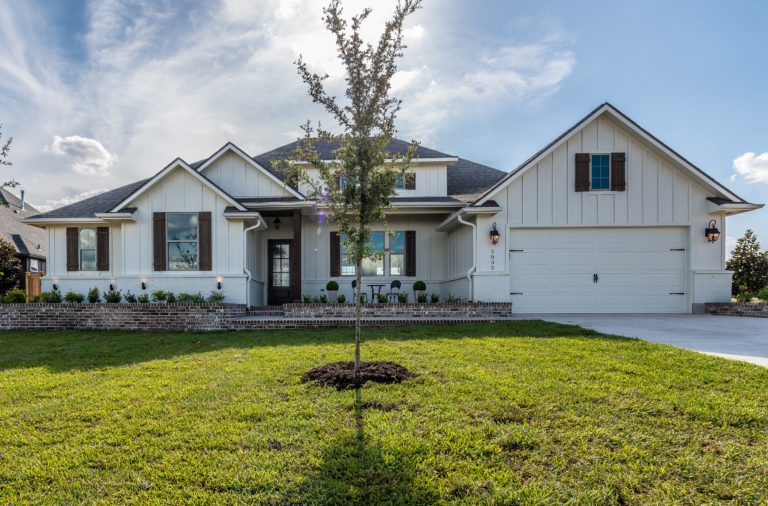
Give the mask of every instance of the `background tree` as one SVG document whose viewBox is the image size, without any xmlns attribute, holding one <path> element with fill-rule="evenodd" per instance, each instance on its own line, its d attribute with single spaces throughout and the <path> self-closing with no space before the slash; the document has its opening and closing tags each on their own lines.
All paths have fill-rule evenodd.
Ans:
<svg viewBox="0 0 768 506">
<path fill-rule="evenodd" d="M 732 294 L 737 295 L 744 292 L 757 293 L 768 285 L 768 252 L 760 252 L 760 245 L 757 241 L 756 236 L 750 228 L 738 242 L 732 253 L 732 258 L 726 262 L 726 269 L 734 271 L 732 287 Z"/>
<path fill-rule="evenodd" d="M 4 294 L 8 291 L 18 286 L 24 274 L 20 260 L 14 256 L 16 251 L 14 246 L 0 237 L 0 294 Z"/>
<path fill-rule="evenodd" d="M 310 120 L 302 128 L 306 135 L 298 142 L 291 159 L 276 163 L 275 167 L 285 173 L 288 181 L 305 185 L 309 198 L 316 200 L 323 213 L 332 221 L 337 223 L 342 242 L 348 251 L 347 263 L 354 265 L 356 274 L 355 375 L 360 373 L 361 266 L 364 259 L 382 259 L 384 252 L 374 251 L 371 239 L 371 225 L 381 221 L 387 229 L 384 210 L 393 208 L 389 198 L 395 195 L 397 182 L 413 165 L 417 144 L 414 140 L 404 156 L 392 155 L 385 150 L 396 133 L 394 122 L 402 101 L 389 96 L 391 80 L 397 69 L 396 60 L 402 56 L 403 22 L 411 14 L 421 7 L 421 0 L 407 0 L 399 1 L 376 46 L 364 43 L 360 36 L 360 27 L 372 11 L 368 8 L 352 19 L 348 30 L 347 21 L 342 18 L 342 8 L 339 0 L 334 0 L 323 10 L 325 27 L 334 35 L 338 57 L 346 68 L 346 105 L 338 104 L 336 97 L 326 93 L 323 82 L 329 75 L 320 76 L 309 71 L 302 56 L 295 62 L 314 102 L 323 105 L 344 132 L 337 135 L 318 126 L 315 139 Z M 318 140 L 339 145 L 333 162 L 327 164 L 314 147 Z M 305 162 L 317 169 L 317 177 L 312 177 L 303 167 L 291 162 Z"/>
<path fill-rule="evenodd" d="M 0 149 L 0 165 L 11 166 L 12 164 L 7 158 L 9 154 L 10 148 L 13 138 L 9 137 L 5 144 Z M 5 188 L 7 187 L 14 188 L 20 184 L 14 180 L 7 181 L 1 184 L 0 188 Z M 2 138 L 2 125 L 0 125 L 0 141 Z"/>
</svg>

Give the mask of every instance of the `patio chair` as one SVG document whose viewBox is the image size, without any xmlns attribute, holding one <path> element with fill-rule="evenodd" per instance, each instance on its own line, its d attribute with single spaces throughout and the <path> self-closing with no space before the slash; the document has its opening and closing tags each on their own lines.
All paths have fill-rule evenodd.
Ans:
<svg viewBox="0 0 768 506">
<path fill-rule="evenodd" d="M 401 286 L 401 282 L 398 280 L 394 280 L 390 285 L 390 291 L 387 295 L 390 302 L 397 302 L 397 297 L 398 297 Z M 397 292 L 394 292 L 394 289 L 397 289 Z"/>
</svg>

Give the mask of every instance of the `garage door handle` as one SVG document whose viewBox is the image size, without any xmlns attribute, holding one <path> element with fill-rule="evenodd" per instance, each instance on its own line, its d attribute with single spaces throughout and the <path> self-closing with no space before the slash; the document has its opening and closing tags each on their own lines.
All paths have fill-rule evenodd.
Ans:
<svg viewBox="0 0 768 506">
<path fill-rule="evenodd" d="M 685 293 L 670 293 L 670 295 L 685 295 Z"/>
<path fill-rule="evenodd" d="M 670 251 L 685 251 L 685 249 L 670 249 Z"/>
<path fill-rule="evenodd" d="M 599 274 L 594 274 L 593 277 L 593 283 L 597 283 L 599 278 L 598 275 Z"/>
<path fill-rule="evenodd" d="M 510 295 L 521 295 L 524 293 L 510 293 Z"/>
</svg>

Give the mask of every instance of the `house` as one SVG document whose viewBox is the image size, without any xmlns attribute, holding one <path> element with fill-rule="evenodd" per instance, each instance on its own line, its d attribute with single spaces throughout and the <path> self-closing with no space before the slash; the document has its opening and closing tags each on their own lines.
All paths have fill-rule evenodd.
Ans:
<svg viewBox="0 0 768 506">
<path fill-rule="evenodd" d="M 18 197 L 5 188 L 0 188 L 0 237 L 14 246 L 16 251 L 15 255 L 20 261 L 25 272 L 36 273 L 45 271 L 46 253 L 46 232 L 37 227 L 23 223 L 22 220 L 41 214 L 38 210 L 24 201 L 26 192 L 21 191 L 21 197 Z"/>
<path fill-rule="evenodd" d="M 378 247 L 391 249 L 384 260 L 363 264 L 363 283 L 366 292 L 397 279 L 408 289 L 416 279 L 426 282 L 428 291 L 478 301 L 513 301 L 515 312 L 689 312 L 701 310 L 704 302 L 730 301 L 731 272 L 725 270 L 725 240 L 715 240 L 714 228 L 726 235 L 726 216 L 762 208 L 760 204 L 747 203 L 606 102 L 513 171 L 505 172 L 424 147 L 418 148 L 419 163 L 392 201 L 396 209 L 386 213 L 389 229 L 399 233 L 396 239 L 386 238 L 380 226 L 372 239 Z M 346 264 L 337 231 L 301 188 L 283 184 L 283 176 L 272 169 L 271 160 L 289 158 L 293 143 L 252 158 L 230 142 L 208 158 L 191 164 L 177 158 L 154 176 L 77 203 L 25 219 L 26 223 L 46 228 L 50 269 L 42 285 L 84 293 L 93 286 L 140 293 L 156 289 L 206 294 L 220 287 L 229 301 L 253 306 L 298 301 L 302 294 L 322 294 L 329 279 L 339 281 L 340 292 L 351 297 L 354 267 Z M 408 143 L 393 139 L 387 151 L 403 153 Z M 317 145 L 324 158 L 332 160 L 334 145 Z"/>
</svg>

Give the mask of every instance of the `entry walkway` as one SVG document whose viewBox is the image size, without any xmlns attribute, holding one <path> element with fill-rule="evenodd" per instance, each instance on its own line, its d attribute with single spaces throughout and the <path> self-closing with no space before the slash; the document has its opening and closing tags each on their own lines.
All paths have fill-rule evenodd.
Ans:
<svg viewBox="0 0 768 506">
<path fill-rule="evenodd" d="M 533 318 L 560 323 L 577 325 L 604 333 L 639 338 L 650 342 L 666 344 L 731 359 L 741 360 L 768 367 L 768 319 L 694 314 L 527 314 L 515 313 L 515 317 L 528 319 Z"/>
</svg>

